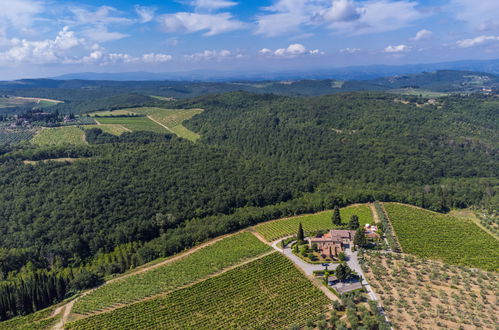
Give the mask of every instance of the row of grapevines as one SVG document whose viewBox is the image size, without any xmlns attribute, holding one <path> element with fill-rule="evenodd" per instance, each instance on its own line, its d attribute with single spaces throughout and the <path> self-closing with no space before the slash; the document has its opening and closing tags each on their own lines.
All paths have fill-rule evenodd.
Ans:
<svg viewBox="0 0 499 330">
<path fill-rule="evenodd" d="M 271 241 L 290 235 L 297 233 L 299 223 L 302 223 L 305 232 L 309 232 L 334 228 L 332 221 L 332 211 L 325 211 L 314 214 L 282 219 L 265 223 L 255 226 L 255 230 L 263 236 L 266 240 Z M 343 208 L 340 211 L 342 222 L 346 225 L 352 215 L 357 215 L 361 225 L 373 222 L 372 215 L 370 209 L 367 205 L 359 205 Z"/>
<path fill-rule="evenodd" d="M 52 327 L 60 319 L 61 315 L 59 314 L 53 317 L 51 317 L 57 306 L 53 306 L 43 310 L 24 316 L 19 316 L 6 321 L 0 322 L 0 330 L 24 330 L 47 329 Z"/>
<path fill-rule="evenodd" d="M 110 312 L 89 317 L 69 324 L 68 329 L 284 329 L 293 324 L 305 324 L 306 319 L 314 318 L 327 310 L 328 298 L 297 270 L 291 262 L 279 253 L 274 253 L 250 263 L 187 288 L 175 291 L 163 297 L 134 304 Z"/>
<path fill-rule="evenodd" d="M 14 145 L 22 142 L 30 140 L 35 134 L 37 130 L 24 128 L 12 129 L 6 129 L 0 128 L 0 145 L 6 144 L 10 145 Z"/>
<path fill-rule="evenodd" d="M 404 252 L 411 253 L 424 258 L 441 260 L 446 263 L 480 268 L 491 270 L 499 270 L 499 241 L 494 237 L 484 231 L 472 221 L 467 219 L 454 217 L 408 206 L 392 203 L 385 203 L 385 208 Z"/>
<path fill-rule="evenodd" d="M 74 307 L 74 313 L 85 314 L 111 307 L 117 304 L 124 304 L 177 288 L 217 272 L 224 268 L 238 263 L 248 258 L 254 257 L 269 251 L 271 248 L 261 242 L 252 234 L 244 232 L 226 238 L 182 258 L 146 272 L 130 276 L 107 284 L 94 291 L 78 300 Z"/>
</svg>

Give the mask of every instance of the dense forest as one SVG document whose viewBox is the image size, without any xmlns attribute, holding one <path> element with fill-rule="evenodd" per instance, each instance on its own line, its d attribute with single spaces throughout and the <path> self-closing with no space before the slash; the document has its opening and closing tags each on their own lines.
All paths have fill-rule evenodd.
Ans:
<svg viewBox="0 0 499 330">
<path fill-rule="evenodd" d="M 94 285 L 107 275 L 121 272 L 161 256 L 168 256 L 210 238 L 270 219 L 355 203 L 378 200 L 408 202 L 438 211 L 447 211 L 451 208 L 481 205 L 492 209 L 498 205 L 499 167 L 497 148 L 499 101 L 496 97 L 480 95 L 444 97 L 431 104 L 402 103 L 396 95 L 372 92 L 350 93 L 304 98 L 242 92 L 234 92 L 175 101 L 164 101 L 127 93 L 130 102 L 161 102 L 155 106 L 175 108 L 204 108 L 204 112 L 184 124 L 203 137 L 195 144 L 172 136 L 144 132 L 126 133 L 119 138 L 94 128 L 85 132 L 90 145 L 82 147 L 11 147 L 0 150 L 0 281 L 0 305 L 0 319 L 39 309 L 61 299 L 76 290 Z M 82 158 L 78 161 L 25 164 L 24 160 L 54 159 L 60 157 Z M 31 288 L 43 282 L 44 292 L 34 292 Z M 120 95 L 113 102 L 126 106 Z"/>
</svg>

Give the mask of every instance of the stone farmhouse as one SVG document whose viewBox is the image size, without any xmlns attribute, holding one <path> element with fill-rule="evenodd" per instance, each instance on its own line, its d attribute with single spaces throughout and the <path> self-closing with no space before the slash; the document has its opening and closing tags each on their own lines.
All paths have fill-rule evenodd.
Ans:
<svg viewBox="0 0 499 330">
<path fill-rule="evenodd" d="M 355 232 L 354 230 L 330 230 L 329 232 L 321 236 L 307 238 L 310 249 L 315 244 L 323 257 L 333 258 L 336 257 L 348 247 L 352 244 L 354 238 Z"/>
</svg>

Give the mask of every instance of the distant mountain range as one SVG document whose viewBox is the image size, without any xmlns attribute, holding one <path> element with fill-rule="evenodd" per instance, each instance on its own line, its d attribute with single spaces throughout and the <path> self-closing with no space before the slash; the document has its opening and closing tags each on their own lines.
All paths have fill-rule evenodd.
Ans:
<svg viewBox="0 0 499 330">
<path fill-rule="evenodd" d="M 450 70 L 473 71 L 499 74 L 499 59 L 492 60 L 470 60 L 423 64 L 417 64 L 393 66 L 389 65 L 352 66 L 346 67 L 320 69 L 305 71 L 264 71 L 260 70 L 252 71 L 219 71 L 201 70 L 181 72 L 160 73 L 144 72 L 100 73 L 92 72 L 67 74 L 55 77 L 52 79 L 63 80 L 102 80 L 125 81 L 162 81 L 166 80 L 175 81 L 193 81 L 216 82 L 248 80 L 248 81 L 271 80 L 292 80 L 315 79 L 358 80 L 367 80 L 390 76 L 410 74 L 425 72 L 431 72 L 439 70 Z"/>
</svg>

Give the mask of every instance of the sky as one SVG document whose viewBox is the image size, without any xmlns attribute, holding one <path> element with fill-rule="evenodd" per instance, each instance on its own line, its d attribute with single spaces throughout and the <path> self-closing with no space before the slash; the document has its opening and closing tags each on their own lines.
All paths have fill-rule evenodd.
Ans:
<svg viewBox="0 0 499 330">
<path fill-rule="evenodd" d="M 305 71 L 336 67 L 378 64 L 397 65 L 401 64 L 441 62 L 468 59 L 486 59 L 499 58 L 499 0 L 222 0 L 110 0 L 106 1 L 88 0 L 75 1 L 59 0 L 0 0 L 0 80 L 56 76 L 61 74 L 80 72 L 178 72 L 196 70 L 238 71 L 293 70 Z"/>
</svg>

